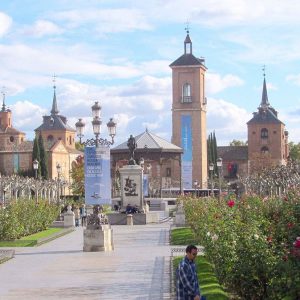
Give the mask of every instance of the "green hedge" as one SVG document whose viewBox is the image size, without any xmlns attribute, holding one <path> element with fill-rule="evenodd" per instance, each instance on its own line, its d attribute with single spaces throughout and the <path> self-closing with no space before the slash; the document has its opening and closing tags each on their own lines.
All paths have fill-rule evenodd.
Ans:
<svg viewBox="0 0 300 300">
<path fill-rule="evenodd" d="M 51 225 L 54 220 L 59 216 L 60 209 L 57 205 L 53 204 L 48 204 L 48 202 L 41 200 L 37 203 L 33 200 L 28 200 L 24 199 L 13 202 L 4 208 L 0 208 L 0 240 L 13 240 L 44 230 Z"/>
</svg>

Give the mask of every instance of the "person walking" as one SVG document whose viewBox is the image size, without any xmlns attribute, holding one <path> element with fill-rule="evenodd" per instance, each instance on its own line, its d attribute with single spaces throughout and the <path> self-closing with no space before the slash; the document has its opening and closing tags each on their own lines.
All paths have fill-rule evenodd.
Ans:
<svg viewBox="0 0 300 300">
<path fill-rule="evenodd" d="M 78 227 L 79 227 L 80 217 L 80 209 L 76 206 L 74 210 L 75 220 L 75 226 Z"/>
<path fill-rule="evenodd" d="M 81 208 L 80 209 L 81 220 L 81 224 L 82 226 L 86 226 L 87 213 L 86 209 L 85 204 L 82 204 Z"/>
<path fill-rule="evenodd" d="M 196 266 L 194 262 L 197 255 L 197 251 L 198 251 L 197 247 L 193 245 L 186 246 L 186 255 L 180 263 L 176 271 L 176 300 L 201 300 L 206 298 L 200 296 L 200 290 L 196 270 Z"/>
</svg>

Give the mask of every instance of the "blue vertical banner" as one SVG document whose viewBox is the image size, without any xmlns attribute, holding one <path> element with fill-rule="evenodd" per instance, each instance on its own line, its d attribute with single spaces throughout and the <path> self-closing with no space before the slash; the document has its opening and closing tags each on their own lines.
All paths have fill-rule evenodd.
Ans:
<svg viewBox="0 0 300 300">
<path fill-rule="evenodd" d="M 145 197 L 146 195 L 146 198 L 149 194 L 149 175 L 147 174 L 143 174 L 143 193 Z"/>
<path fill-rule="evenodd" d="M 96 146 L 90 147 L 86 146 L 84 154 L 85 160 L 84 174 L 85 176 L 85 203 L 89 205 L 95 205 L 97 204 L 102 205 L 107 204 L 111 205 L 111 187 L 110 164 L 110 148 L 103 146 L 94 147 Z"/>
<path fill-rule="evenodd" d="M 192 120 L 190 115 L 182 115 L 181 118 L 181 146 L 184 150 L 182 158 L 182 178 L 183 188 L 186 189 L 191 189 L 192 187 Z"/>
</svg>

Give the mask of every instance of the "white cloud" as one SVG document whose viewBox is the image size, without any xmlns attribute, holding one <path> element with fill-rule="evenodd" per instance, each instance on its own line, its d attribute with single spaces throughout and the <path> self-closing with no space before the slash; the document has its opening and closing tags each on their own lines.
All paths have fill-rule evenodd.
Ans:
<svg viewBox="0 0 300 300">
<path fill-rule="evenodd" d="M 2 12 L 0 12 L 0 37 L 4 36 L 8 31 L 10 28 L 12 24 L 12 18 L 6 14 Z"/>
<path fill-rule="evenodd" d="M 92 24 L 92 28 L 100 34 L 107 33 L 111 33 L 124 32 L 136 30 L 149 30 L 153 27 L 148 23 L 144 14 L 140 10 L 134 9 L 99 9 L 95 7 L 94 9 L 90 9 L 72 10 L 59 12 L 54 14 L 52 18 L 62 21 L 66 23 L 69 28 L 75 28 L 84 26 Z"/>
<path fill-rule="evenodd" d="M 207 134 L 215 130 L 217 137 L 218 145 L 229 145 L 229 143 L 233 138 L 237 139 L 246 140 L 247 138 L 247 126 L 246 124 L 251 118 L 253 116 L 244 109 L 226 101 L 222 99 L 209 98 L 207 106 Z"/>
<path fill-rule="evenodd" d="M 27 26 L 21 30 L 25 33 L 23 34 L 30 35 L 36 37 L 42 37 L 52 35 L 58 35 L 62 33 L 63 31 L 62 29 L 52 22 L 45 20 L 38 20 L 31 26 Z"/>
<path fill-rule="evenodd" d="M 25 101 L 18 101 L 12 105 L 11 106 L 13 122 L 13 127 L 17 129 L 22 131 L 29 132 L 29 138 L 32 138 L 34 134 L 33 130 L 35 129 L 42 124 L 42 116 L 46 114 L 46 110 L 43 108 L 27 100 L 23 100 Z"/>
<path fill-rule="evenodd" d="M 207 73 L 206 76 L 207 81 L 206 82 L 206 88 L 207 94 L 215 94 L 229 87 L 231 87 L 240 86 L 244 84 L 244 81 L 237 76 L 230 74 L 228 74 L 222 77 L 221 76 L 220 74 L 212 73 Z"/>
<path fill-rule="evenodd" d="M 224 1 L 208 0 L 194 0 L 150 1 L 147 5 L 143 2 L 137 3 L 133 0 L 132 3 L 136 3 L 135 7 L 148 12 L 149 18 L 167 22 L 185 22 L 187 18 L 192 23 L 191 28 L 195 24 L 199 24 L 216 28 L 219 27 L 239 25 L 266 24 L 282 26 L 288 24 L 299 24 L 299 19 L 300 3 L 296 0 L 283 1 L 279 0 L 228 0 Z"/>
</svg>

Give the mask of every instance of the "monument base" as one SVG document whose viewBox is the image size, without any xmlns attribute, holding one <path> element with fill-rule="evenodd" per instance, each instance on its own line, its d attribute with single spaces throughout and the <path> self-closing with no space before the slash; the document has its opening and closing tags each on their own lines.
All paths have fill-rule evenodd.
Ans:
<svg viewBox="0 0 300 300">
<path fill-rule="evenodd" d="M 113 213 L 107 214 L 108 220 L 109 220 L 109 224 L 114 225 L 143 225 L 153 223 L 159 223 L 160 219 L 160 212 L 149 212 L 145 213 L 138 213 L 132 214 L 132 219 L 129 221 L 133 223 L 128 224 L 128 216 L 127 214 L 119 213 Z"/>
<path fill-rule="evenodd" d="M 100 229 L 85 229 L 83 235 L 84 240 L 83 251 L 86 252 L 94 252 L 107 251 L 111 251 L 114 249 L 113 242 L 113 232 L 110 226 L 111 225 L 100 225 Z"/>
</svg>

